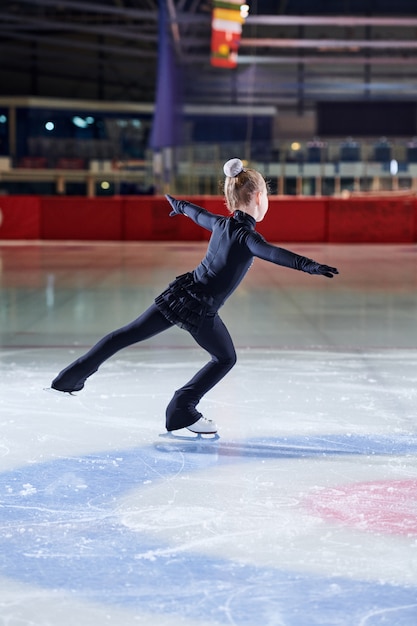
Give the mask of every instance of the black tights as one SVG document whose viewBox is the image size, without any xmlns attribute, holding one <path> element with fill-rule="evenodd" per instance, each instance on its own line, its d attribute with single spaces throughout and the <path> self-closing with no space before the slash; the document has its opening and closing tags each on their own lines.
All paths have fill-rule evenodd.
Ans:
<svg viewBox="0 0 417 626">
<path fill-rule="evenodd" d="M 166 410 L 166 430 L 175 430 L 189 426 L 199 419 L 200 415 L 195 408 L 200 399 L 223 378 L 236 362 L 236 354 L 232 340 L 226 327 L 219 316 L 215 314 L 204 319 L 198 332 L 191 333 L 198 344 L 211 355 L 211 360 L 195 374 L 195 376 L 182 387 L 176 391 Z M 79 358 L 59 373 L 52 383 L 52 387 L 61 391 L 76 391 L 82 389 L 87 378 L 95 372 L 103 362 L 120 350 L 130 345 L 150 338 L 170 328 L 172 325 L 153 304 L 140 316 L 129 324 L 106 335 L 84 355 Z"/>
</svg>

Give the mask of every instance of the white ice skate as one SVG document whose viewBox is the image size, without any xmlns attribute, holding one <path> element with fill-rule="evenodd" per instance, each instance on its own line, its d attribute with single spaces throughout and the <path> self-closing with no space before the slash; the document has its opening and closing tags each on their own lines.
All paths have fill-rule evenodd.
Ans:
<svg viewBox="0 0 417 626">
<path fill-rule="evenodd" d="M 214 421 L 201 416 L 196 422 L 186 428 L 193 433 L 202 434 L 213 434 L 217 433 L 217 426 Z"/>
</svg>

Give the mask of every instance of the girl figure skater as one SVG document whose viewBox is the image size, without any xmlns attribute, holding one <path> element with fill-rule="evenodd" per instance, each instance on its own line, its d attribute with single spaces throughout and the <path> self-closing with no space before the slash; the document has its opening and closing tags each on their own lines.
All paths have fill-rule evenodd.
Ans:
<svg viewBox="0 0 417 626">
<path fill-rule="evenodd" d="M 199 345 L 210 354 L 211 360 L 182 387 L 175 392 L 166 409 L 166 430 L 170 431 L 185 428 L 194 433 L 217 433 L 217 427 L 214 421 L 203 416 L 196 408 L 201 398 L 221 380 L 236 362 L 236 354 L 230 334 L 218 314 L 219 309 L 240 283 L 251 265 L 255 257 L 286 267 L 331 278 L 338 270 L 268 243 L 255 229 L 256 223 L 263 219 L 268 209 L 267 185 L 262 175 L 256 170 L 244 168 L 242 161 L 235 157 L 224 164 L 224 192 L 226 204 L 230 213 L 228 217 L 213 214 L 200 207 L 183 200 L 178 200 L 168 195 L 166 197 L 172 208 L 170 216 L 184 215 L 212 233 L 208 245 L 205 257 L 193 271 L 177 277 L 143 314 L 127 325 L 107 335 L 86 353 L 60 372 L 52 383 L 52 389 L 71 393 L 82 389 L 87 378 L 95 372 L 103 362 L 120 350 L 134 343 L 145 340 L 176 325 L 188 331 Z"/>
</svg>

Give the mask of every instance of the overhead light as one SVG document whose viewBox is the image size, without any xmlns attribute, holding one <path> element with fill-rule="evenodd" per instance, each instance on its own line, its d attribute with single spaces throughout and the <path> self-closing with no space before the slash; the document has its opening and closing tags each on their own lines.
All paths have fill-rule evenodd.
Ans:
<svg viewBox="0 0 417 626">
<path fill-rule="evenodd" d="M 390 162 L 390 174 L 394 176 L 398 174 L 398 168 L 399 170 L 398 161 L 394 159 L 393 159 Z"/>
<path fill-rule="evenodd" d="M 73 124 L 79 128 L 85 129 L 86 128 L 90 125 L 94 123 L 94 118 L 90 116 L 84 118 L 80 116 L 73 116 L 72 119 Z"/>
<path fill-rule="evenodd" d="M 240 14 L 243 19 L 245 19 L 248 17 L 250 8 L 248 4 L 242 4 L 240 8 Z"/>
</svg>

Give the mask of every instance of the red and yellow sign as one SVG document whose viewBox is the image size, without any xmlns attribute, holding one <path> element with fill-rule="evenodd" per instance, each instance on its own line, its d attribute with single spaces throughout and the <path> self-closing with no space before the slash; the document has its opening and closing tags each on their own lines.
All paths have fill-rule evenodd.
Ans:
<svg viewBox="0 0 417 626">
<path fill-rule="evenodd" d="M 238 48 L 239 46 L 244 18 L 242 15 L 241 8 L 244 3 L 240 0 L 213 0 L 212 28 L 211 49 L 211 64 L 218 67 L 233 68 L 237 65 Z"/>
</svg>

